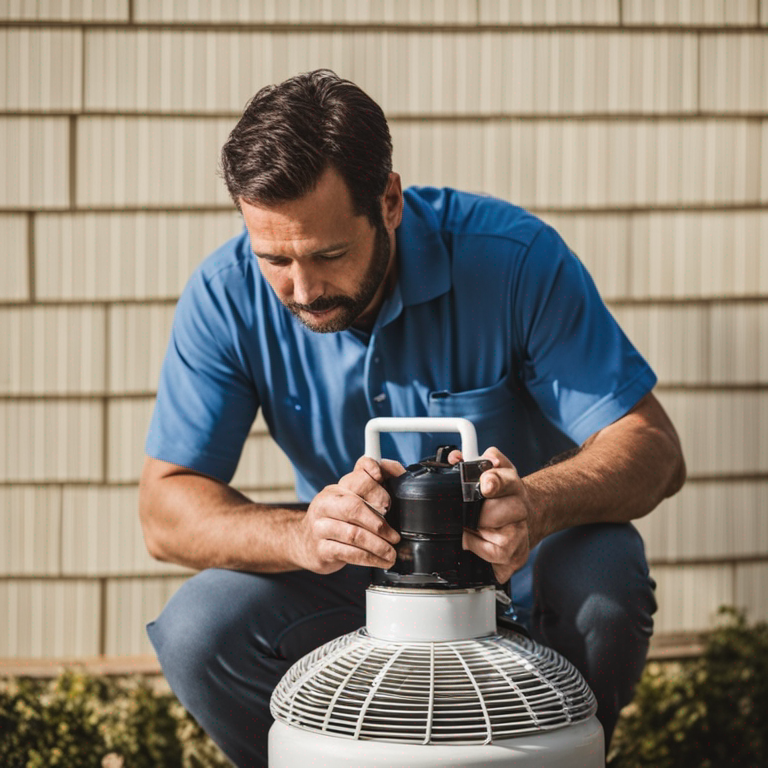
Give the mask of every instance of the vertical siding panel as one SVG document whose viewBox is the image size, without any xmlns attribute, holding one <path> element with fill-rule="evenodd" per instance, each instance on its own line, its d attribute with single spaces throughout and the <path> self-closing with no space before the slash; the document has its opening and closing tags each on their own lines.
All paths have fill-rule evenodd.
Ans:
<svg viewBox="0 0 768 768">
<path fill-rule="evenodd" d="M 732 603 L 733 583 L 731 568 L 722 566 L 687 566 L 686 568 L 658 567 L 652 569 L 652 575 L 657 581 L 656 595 L 659 606 L 658 612 L 654 618 L 657 633 L 702 630 L 711 628 L 718 609 L 722 605 Z"/>
<path fill-rule="evenodd" d="M 154 652 L 146 634 L 145 625 L 150 621 L 155 619 L 170 598 L 186 579 L 178 577 L 161 579 L 111 580 L 107 583 L 106 654 L 112 656 L 153 654 Z"/>
<path fill-rule="evenodd" d="M 8 582 L 0 582 L 0 609 L 5 608 L 4 614 L 7 618 L 0 631 L 0 657 L 11 658 L 56 658 L 94 656 L 98 653 L 98 620 L 99 614 L 98 583 L 83 581 L 71 582 L 16 580 Z"/>
<path fill-rule="evenodd" d="M 678 0 L 672 3 L 665 0 L 623 0 L 623 23 L 627 25 L 676 25 L 687 26 L 754 25 L 758 20 L 758 0 Z"/>
<path fill-rule="evenodd" d="M 68 205 L 68 184 L 67 155 L 68 127 L 66 118 L 27 117 L 0 117 L 0 123 L 4 130 L 0 132 L 4 157 L 0 164 L 0 169 L 5 175 L 5 184 L 0 187 L 0 207 L 10 208 L 45 207 L 62 207 Z"/>
<path fill-rule="evenodd" d="M 103 391 L 104 347 L 104 310 L 97 308 L 39 308 L 24 308 L 0 309 L 0 356 L 9 362 L 6 376 L 0 375 L 0 394 L 77 394 Z"/>
<path fill-rule="evenodd" d="M 0 301 L 7 301 L 24 300 L 29 298 L 28 287 L 28 262 L 27 217 L 22 214 L 0 214 Z"/>
<path fill-rule="evenodd" d="M 144 454 L 144 445 L 154 402 L 153 398 L 141 399 L 111 400 L 107 410 L 109 443 L 108 448 L 108 481 L 115 482 L 138 481 Z"/>
<path fill-rule="evenodd" d="M 743 564 L 736 567 L 736 597 L 737 605 L 744 607 L 747 611 L 748 620 L 752 622 L 768 620 L 768 563 L 757 563 L 753 564 Z"/>
<path fill-rule="evenodd" d="M 268 435 L 252 435 L 246 440 L 238 466 L 232 481 L 232 486 L 240 488 L 278 488 L 293 487 L 294 477 L 292 466 L 286 457 Z"/>
<path fill-rule="evenodd" d="M 138 513 L 138 487 L 124 487 L 68 488 L 64 490 L 62 527 L 63 547 L 62 573 L 69 576 L 121 576 L 154 573 L 165 573 L 176 574 L 187 571 L 178 566 L 153 560 L 146 551 Z"/>
<path fill-rule="evenodd" d="M 0 575 L 58 575 L 60 570 L 59 553 L 59 540 L 61 523 L 60 514 L 61 490 L 57 488 L 18 486 L 0 488 L 0 527 L 5 533 L 0 542 Z"/>
<path fill-rule="evenodd" d="M 0 465 L 0 481 L 26 482 L 97 480 L 100 474 L 101 436 L 101 404 L 86 402 L 49 402 L 0 401 L 1 423 L 5 421 L 4 443 L 5 463 Z"/>
<path fill-rule="evenodd" d="M 109 342 L 110 366 L 110 379 L 112 391 L 118 393 L 141 393 L 152 392 L 156 389 L 159 378 L 160 370 L 169 338 L 173 316 L 173 307 L 160 305 L 154 306 L 141 305 L 139 306 L 113 306 L 110 311 L 110 338 Z"/>
</svg>

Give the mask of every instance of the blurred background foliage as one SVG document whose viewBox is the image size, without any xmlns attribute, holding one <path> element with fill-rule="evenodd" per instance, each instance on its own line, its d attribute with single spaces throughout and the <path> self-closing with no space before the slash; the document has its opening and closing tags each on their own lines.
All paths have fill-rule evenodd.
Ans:
<svg viewBox="0 0 768 768">
<path fill-rule="evenodd" d="M 731 608 L 721 608 L 721 625 L 707 637 L 701 657 L 686 662 L 649 664 L 639 684 L 634 702 L 623 711 L 607 761 L 610 768 L 714 768 L 718 766 L 768 766 L 768 623 L 748 624 L 744 613 Z M 69 670 L 54 680 L 24 679 L 8 680 L 0 684 L 0 755 L 4 768 L 224 768 L 231 765 L 171 694 L 143 677 L 115 679 Z"/>
</svg>

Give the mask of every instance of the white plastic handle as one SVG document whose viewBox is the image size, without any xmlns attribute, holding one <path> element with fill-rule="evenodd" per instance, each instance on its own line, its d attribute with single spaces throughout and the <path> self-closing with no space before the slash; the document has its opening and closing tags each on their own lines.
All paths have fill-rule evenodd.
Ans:
<svg viewBox="0 0 768 768">
<path fill-rule="evenodd" d="M 458 432 L 461 436 L 461 448 L 464 461 L 472 461 L 479 458 L 475 426 L 468 419 L 460 418 L 418 417 L 378 417 L 368 421 L 365 428 L 365 455 L 379 461 L 381 460 L 380 432 Z"/>
</svg>

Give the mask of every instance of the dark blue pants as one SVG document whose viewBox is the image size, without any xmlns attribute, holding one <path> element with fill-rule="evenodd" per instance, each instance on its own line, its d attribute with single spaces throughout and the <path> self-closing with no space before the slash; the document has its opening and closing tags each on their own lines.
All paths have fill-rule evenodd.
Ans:
<svg viewBox="0 0 768 768">
<path fill-rule="evenodd" d="M 304 571 L 275 574 L 254 574 L 215 569 L 203 571 L 186 582 L 171 599 L 157 620 L 147 627 L 167 680 L 178 699 L 237 766 L 266 766 L 267 736 L 271 721 L 268 702 L 273 689 L 290 665 L 317 646 L 365 624 L 365 589 L 371 581 L 370 569 L 348 566 L 335 574 L 323 576 Z M 609 741 L 621 708 L 629 702 L 644 665 L 656 606 L 641 538 L 632 525 L 590 525 L 569 529 L 548 537 L 539 548 L 534 567 L 534 602 L 529 624 L 532 637 L 560 652 L 580 670 L 597 697 L 599 718 Z"/>
</svg>

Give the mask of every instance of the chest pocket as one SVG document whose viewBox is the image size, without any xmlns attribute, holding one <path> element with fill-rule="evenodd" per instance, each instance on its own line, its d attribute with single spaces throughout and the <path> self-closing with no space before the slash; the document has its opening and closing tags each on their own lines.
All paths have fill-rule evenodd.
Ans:
<svg viewBox="0 0 768 768">
<path fill-rule="evenodd" d="M 430 417 L 461 417 L 470 420 L 476 428 L 478 439 L 478 448 L 481 454 L 488 447 L 494 446 L 511 458 L 515 443 L 514 434 L 515 413 L 518 407 L 518 400 L 505 379 L 489 387 L 459 392 L 437 391 L 429 393 L 427 408 Z M 445 437 L 450 442 L 457 442 L 457 435 Z"/>
</svg>

